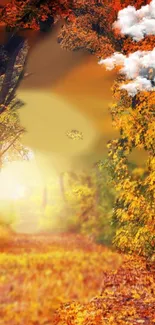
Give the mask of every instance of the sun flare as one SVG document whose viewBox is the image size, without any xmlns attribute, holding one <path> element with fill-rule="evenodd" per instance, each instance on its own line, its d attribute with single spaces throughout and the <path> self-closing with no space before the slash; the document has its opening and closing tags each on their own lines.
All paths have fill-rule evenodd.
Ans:
<svg viewBox="0 0 155 325">
<path fill-rule="evenodd" d="M 3 200 L 15 200 L 20 199 L 24 197 L 26 192 L 26 186 L 25 186 L 19 182 L 19 181 L 15 176 L 11 175 L 10 174 L 9 172 L 4 169 L 1 173 L 0 178 L 0 199 Z"/>
</svg>

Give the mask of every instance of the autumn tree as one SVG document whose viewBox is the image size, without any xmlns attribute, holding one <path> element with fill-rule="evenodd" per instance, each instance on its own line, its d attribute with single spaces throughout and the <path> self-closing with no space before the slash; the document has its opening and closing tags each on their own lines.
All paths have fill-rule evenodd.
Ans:
<svg viewBox="0 0 155 325">
<path fill-rule="evenodd" d="M 9 161 L 11 160 L 24 159 L 28 153 L 28 152 L 21 143 L 21 139 L 23 134 L 25 130 L 20 124 L 17 108 L 19 108 L 19 104 L 17 100 L 15 104 L 14 102 L 14 108 L 12 109 L 7 108 L 4 113 L 0 115 L 0 166 L 2 167 L 4 163 Z"/>
<path fill-rule="evenodd" d="M 63 19 L 64 23 L 59 34 L 58 41 L 63 48 L 70 50 L 78 50 L 82 49 L 103 58 L 108 56 L 115 51 L 124 51 L 124 53 L 135 44 L 131 40 L 131 38 L 126 36 L 124 37 L 114 30 L 112 26 L 117 18 L 118 11 L 129 5 L 134 5 L 138 10 L 143 5 L 148 4 L 150 0 L 143 1 L 143 0 L 136 1 L 108 0 L 67 0 L 63 1 L 59 0 L 54 1 L 46 0 L 28 0 L 24 1 L 18 0 L 11 0 L 1 11 L 0 18 L 8 27 L 16 30 L 28 28 L 38 30 L 49 30 L 52 25 L 58 21 Z M 154 37 L 150 37 L 149 40 L 153 45 Z M 144 43 L 142 42 L 142 47 L 148 46 Z M 132 46 L 128 46 L 130 42 Z"/>
<path fill-rule="evenodd" d="M 47 184 L 46 188 L 48 195 L 46 195 L 46 207 L 45 207 L 41 217 L 41 228 L 47 231 L 51 231 L 56 230 L 61 232 L 63 231 L 81 233 L 91 237 L 96 241 L 101 243 L 111 244 L 115 231 L 115 227 L 112 223 L 112 212 L 115 196 L 115 191 L 110 182 L 107 170 L 99 161 L 91 170 L 87 171 L 85 170 L 76 172 L 70 171 L 63 173 L 63 196 L 62 193 L 62 178 L 55 186 L 52 181 Z"/>
<path fill-rule="evenodd" d="M 121 84 L 125 82 L 124 77 L 119 77 L 113 87 L 114 104 L 110 107 L 114 126 L 120 131 L 120 138 L 112 141 L 108 143 L 109 153 L 109 169 L 117 191 L 118 195 L 115 207 L 114 218 L 119 225 L 114 242 L 118 248 L 124 251 L 134 252 L 146 256 L 150 256 L 153 254 L 155 242 L 155 222 L 154 218 L 155 214 L 155 120 L 154 109 L 155 93 L 144 91 L 137 94 L 135 99 L 128 95 L 126 90 L 120 89 Z M 128 167 L 128 159 L 129 155 L 135 147 L 138 150 L 145 150 L 148 156 L 148 159 L 144 168 L 135 168 L 131 171 Z"/>
<path fill-rule="evenodd" d="M 0 80 L 0 114 L 1 114 L 6 110 L 7 110 L 9 104 L 10 109 L 13 108 L 14 104 L 14 100 L 16 95 L 16 90 L 20 82 L 24 76 L 24 70 L 28 52 L 28 46 L 27 41 L 21 40 L 18 45 L 11 54 L 11 56 L 6 58 L 7 62 L 7 64 L 5 68 L 5 71 L 1 73 Z M 3 52 L 3 57 L 4 55 L 9 56 L 8 51 Z"/>
<path fill-rule="evenodd" d="M 5 6 L 1 10 L 0 17 L 2 22 L 4 22 L 9 29 L 13 29 L 17 30 L 22 29 L 32 29 L 37 30 L 41 29 L 45 30 L 58 20 L 64 18 L 68 17 L 70 13 L 70 9 L 69 7 L 70 1 L 68 0 L 63 1 L 59 0 L 54 1 L 46 0 L 28 0 L 24 1 L 18 0 L 12 0 Z"/>
<path fill-rule="evenodd" d="M 20 124 L 18 109 L 24 104 L 16 98 L 16 90 L 24 74 L 24 68 L 28 51 L 28 47 L 27 42 L 22 41 L 15 50 L 9 60 L 6 69 L 5 73 L 2 73 L 0 77 L 0 162 L 1 168 L 5 160 L 6 161 L 13 159 L 18 158 L 22 156 L 22 160 L 27 151 L 21 143 L 21 137 L 25 130 Z"/>
<path fill-rule="evenodd" d="M 107 0 L 95 1 L 91 1 L 87 0 L 83 1 L 79 1 L 73 2 L 72 7 L 72 14 L 74 17 L 74 19 L 66 21 L 59 34 L 58 41 L 64 49 L 72 50 L 76 51 L 82 49 L 87 51 L 92 54 L 96 55 L 99 58 L 105 58 L 113 53 L 117 51 L 121 51 L 125 54 L 129 51 L 129 47 L 135 46 L 130 36 L 126 36 L 120 35 L 119 31 L 118 31 L 113 28 L 113 24 L 117 18 L 118 11 L 129 5 L 134 5 L 138 9 L 143 5 L 148 3 L 151 1 L 119 1 L 113 0 L 109 1 Z M 142 48 L 147 47 L 146 42 L 142 40 L 141 45 Z M 149 38 L 153 47 L 154 35 Z M 130 46 L 127 45 L 130 43 Z"/>
<path fill-rule="evenodd" d="M 120 250 L 131 252 L 149 257 L 151 257 L 154 251 L 155 241 L 155 223 L 154 219 L 155 213 L 155 177 L 154 173 L 155 167 L 155 142 L 154 93 L 154 71 L 151 60 L 148 61 L 148 65 L 146 68 L 142 60 L 141 64 L 139 60 L 140 69 L 138 73 L 138 63 L 137 66 L 137 76 L 135 73 L 135 79 L 141 78 L 150 84 L 150 89 L 141 87 L 135 83 L 135 90 L 132 91 L 129 85 L 133 85 L 130 79 L 134 80 L 130 73 L 126 73 L 126 79 L 123 75 L 123 69 L 121 76 L 117 78 L 113 88 L 114 103 L 111 107 L 111 111 L 113 124 L 120 132 L 120 137 L 108 143 L 109 153 L 109 169 L 117 191 L 118 195 L 115 206 L 114 219 L 117 224 L 118 221 L 118 228 L 114 242 Z M 129 54 L 136 51 L 151 51 L 147 54 L 153 53 L 154 36 L 147 36 L 143 35 L 142 40 L 134 42 L 131 38 L 120 35 L 123 41 L 123 47 L 120 55 L 125 54 Z M 133 170 L 129 169 L 129 155 L 134 149 L 145 150 L 147 154 L 148 158 L 144 168 L 140 169 L 137 168 Z M 125 69 L 129 70 L 127 64 Z M 123 58 L 128 58 L 124 55 Z"/>
</svg>

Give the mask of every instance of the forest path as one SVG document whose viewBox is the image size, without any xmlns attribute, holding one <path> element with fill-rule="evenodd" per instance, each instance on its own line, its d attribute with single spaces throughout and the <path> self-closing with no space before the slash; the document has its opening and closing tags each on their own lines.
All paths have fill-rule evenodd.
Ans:
<svg viewBox="0 0 155 325">
<path fill-rule="evenodd" d="M 75 325 L 134 324 L 148 324 L 153 325 L 153 291 L 155 288 L 153 281 L 153 271 L 146 268 L 146 264 L 141 258 L 130 257 L 111 251 L 109 248 L 94 244 L 89 240 L 79 235 L 71 234 L 65 234 L 61 235 L 15 235 L 11 241 L 0 247 L 0 325 Z M 120 317 L 125 317 L 128 321 L 124 323 L 124 318 Z M 112 323 L 113 317 L 115 317 L 115 321 Z M 107 319 L 105 323 L 103 316 Z M 56 313 L 55 310 L 60 307 Z M 96 295 L 98 298 L 93 299 Z"/>
</svg>

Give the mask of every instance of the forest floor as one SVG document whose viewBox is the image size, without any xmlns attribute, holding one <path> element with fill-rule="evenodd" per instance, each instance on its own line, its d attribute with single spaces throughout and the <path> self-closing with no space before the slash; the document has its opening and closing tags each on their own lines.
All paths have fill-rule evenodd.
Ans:
<svg viewBox="0 0 155 325">
<path fill-rule="evenodd" d="M 133 325 L 138 324 L 151 325 L 155 324 L 155 314 L 154 310 L 155 298 L 155 283 L 154 279 L 155 271 L 152 265 L 146 264 L 145 260 L 139 257 L 125 255 L 112 251 L 108 248 L 93 243 L 80 235 L 68 234 L 61 235 L 39 235 L 35 236 L 29 235 L 21 235 L 15 236 L 7 243 L 0 246 L 0 325 L 118 325 Z"/>
</svg>

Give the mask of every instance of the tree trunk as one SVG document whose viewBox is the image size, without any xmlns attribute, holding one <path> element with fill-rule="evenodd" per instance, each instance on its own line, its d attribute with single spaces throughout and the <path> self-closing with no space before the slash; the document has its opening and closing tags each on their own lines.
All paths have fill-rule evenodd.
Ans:
<svg viewBox="0 0 155 325">
<path fill-rule="evenodd" d="M 60 173 L 59 179 L 60 187 L 61 195 L 64 202 L 66 203 L 65 189 L 64 182 L 64 172 Z"/>
<path fill-rule="evenodd" d="M 2 112 L 5 111 L 6 107 L 10 102 L 13 98 L 19 82 L 22 77 L 22 72 L 18 79 L 17 83 L 14 85 L 10 95 L 9 95 L 7 99 L 7 96 L 12 86 L 12 78 L 14 70 L 14 66 L 18 55 L 20 51 L 24 45 L 25 41 L 23 39 L 16 49 L 13 54 L 9 61 L 8 67 L 7 68 L 2 86 L 0 93 L 0 104 L 1 106 L 0 113 L 4 113 Z"/>
</svg>

